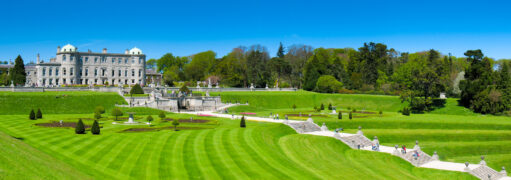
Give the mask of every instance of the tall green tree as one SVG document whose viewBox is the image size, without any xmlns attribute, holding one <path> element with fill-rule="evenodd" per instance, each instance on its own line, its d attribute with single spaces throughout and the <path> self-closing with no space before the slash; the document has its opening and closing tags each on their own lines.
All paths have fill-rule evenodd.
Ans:
<svg viewBox="0 0 511 180">
<path fill-rule="evenodd" d="M 24 85 L 26 81 L 26 74 L 23 60 L 19 54 L 15 60 L 15 62 L 14 69 L 13 67 L 10 71 L 10 80 L 16 85 Z"/>
<path fill-rule="evenodd" d="M 285 55 L 285 53 L 284 48 L 282 43 L 280 41 L 280 44 L 276 55 L 278 56 L 276 57 L 283 59 Z"/>
<path fill-rule="evenodd" d="M 78 134 L 85 134 L 85 127 L 81 119 L 79 119 L 75 127 L 75 133 Z"/>
<path fill-rule="evenodd" d="M 204 51 L 206 52 L 201 52 L 196 54 L 192 56 L 191 62 L 185 66 L 185 73 L 188 79 L 191 80 L 197 81 L 199 80 L 203 80 L 214 71 L 216 63 L 216 53 L 212 51 Z"/>
<path fill-rule="evenodd" d="M 97 120 L 94 120 L 93 124 L 91 128 L 91 133 L 94 135 L 99 135 L 100 133 L 100 128 Z"/>
</svg>

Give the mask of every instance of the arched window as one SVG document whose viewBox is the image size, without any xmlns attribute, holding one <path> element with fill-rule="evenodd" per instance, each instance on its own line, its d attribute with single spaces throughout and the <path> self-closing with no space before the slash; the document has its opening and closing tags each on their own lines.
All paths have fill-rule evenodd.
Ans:
<svg viewBox="0 0 511 180">
<path fill-rule="evenodd" d="M 62 68 L 63 74 L 65 77 L 66 73 L 66 68 Z"/>
<path fill-rule="evenodd" d="M 75 69 L 71 68 L 70 69 L 70 76 L 73 76 L 74 72 L 73 70 Z"/>
</svg>

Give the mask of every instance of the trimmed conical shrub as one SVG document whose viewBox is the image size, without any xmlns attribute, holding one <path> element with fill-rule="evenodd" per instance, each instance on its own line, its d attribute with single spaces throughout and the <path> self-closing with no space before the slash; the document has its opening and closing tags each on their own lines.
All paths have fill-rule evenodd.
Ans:
<svg viewBox="0 0 511 180">
<path fill-rule="evenodd" d="M 35 120 L 36 118 L 36 116 L 34 110 L 32 109 L 29 115 L 29 119 L 31 120 Z"/>
<path fill-rule="evenodd" d="M 352 112 L 349 112 L 349 118 L 351 121 L 352 117 Z"/>
<path fill-rule="evenodd" d="M 338 119 L 342 119 L 342 112 L 340 110 L 338 114 Z"/>
<path fill-rule="evenodd" d="M 85 128 L 83 123 L 81 119 L 79 119 L 76 125 L 75 129 L 75 133 L 78 134 L 85 134 Z"/>
<path fill-rule="evenodd" d="M 242 116 L 240 123 L 240 127 L 243 128 L 247 127 L 246 126 L 246 124 L 244 116 Z"/>
<path fill-rule="evenodd" d="M 93 124 L 91 128 L 91 133 L 95 135 L 99 135 L 100 133 L 100 128 L 97 120 L 94 120 Z"/>
<path fill-rule="evenodd" d="M 163 120 L 166 116 L 165 112 L 161 111 L 158 116 L 159 116 L 159 118 Z M 151 118 L 152 118 L 152 117 L 151 116 Z"/>
<path fill-rule="evenodd" d="M 320 107 L 320 110 L 324 110 L 324 104 L 322 103 Z"/>
<path fill-rule="evenodd" d="M 42 117 L 42 113 L 40 109 L 38 107 L 38 110 L 36 116 L 37 119 L 41 119 Z"/>
</svg>

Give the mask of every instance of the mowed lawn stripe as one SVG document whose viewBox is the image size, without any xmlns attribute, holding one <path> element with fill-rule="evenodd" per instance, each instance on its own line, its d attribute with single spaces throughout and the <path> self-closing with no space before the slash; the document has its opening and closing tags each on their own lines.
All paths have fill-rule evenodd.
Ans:
<svg viewBox="0 0 511 180">
<path fill-rule="evenodd" d="M 154 175 L 154 178 L 158 177 L 160 179 L 167 179 L 172 177 L 171 167 L 174 165 L 171 163 L 169 158 L 172 156 L 171 150 L 175 148 L 174 147 L 176 140 L 177 137 L 181 135 L 182 134 L 173 133 L 169 133 L 169 136 L 164 140 L 164 144 L 161 145 L 160 148 L 159 152 L 157 152 L 157 156 L 158 155 L 156 159 L 158 160 L 157 167 L 155 167 L 156 171 L 151 175 Z"/>
<path fill-rule="evenodd" d="M 218 131 L 219 132 L 215 132 L 213 141 L 215 145 L 215 148 L 217 152 L 217 154 L 222 155 L 221 159 L 222 163 L 221 164 L 225 166 L 225 169 L 228 169 L 228 173 L 229 173 L 233 176 L 240 179 L 248 179 L 249 177 L 245 172 L 245 168 L 241 168 L 240 163 L 234 160 L 232 155 L 233 151 L 230 150 L 232 149 L 229 145 L 225 145 L 227 144 L 227 140 L 229 129 L 222 128 L 221 130 L 217 129 Z"/>
<path fill-rule="evenodd" d="M 160 152 L 161 152 L 164 145 L 165 141 L 171 134 L 167 133 L 163 134 L 159 133 L 152 133 L 154 138 L 151 138 L 151 143 L 145 149 L 143 154 L 139 158 L 134 169 L 131 172 L 130 176 L 140 180 L 142 178 L 147 179 L 152 179 L 148 177 L 154 173 L 159 167 Z M 157 177 L 151 178 L 153 179 Z"/>
<path fill-rule="evenodd" d="M 203 130 L 199 132 L 195 138 L 194 143 L 194 154 L 196 158 L 198 166 L 198 168 L 201 172 L 202 175 L 204 179 L 224 179 L 218 174 L 221 174 L 221 171 L 216 171 L 215 167 L 217 166 L 212 164 L 218 162 L 212 162 L 208 155 L 209 148 L 206 147 L 206 137 L 211 135 L 213 131 L 214 130 Z"/>
<path fill-rule="evenodd" d="M 106 140 L 111 138 L 112 135 L 108 135 L 94 136 L 92 140 L 90 138 L 86 143 L 85 142 L 83 146 L 87 148 L 82 148 L 74 150 L 73 153 L 73 154 L 77 156 L 81 156 L 93 149 L 97 149 L 97 147 L 103 145 L 103 144 Z"/>
<path fill-rule="evenodd" d="M 194 146 L 194 142 L 197 137 L 199 133 L 199 131 L 188 131 L 192 133 L 186 138 L 186 139 L 183 146 L 184 147 L 183 152 L 183 156 L 182 160 L 184 161 L 185 169 L 187 170 L 188 176 L 191 179 L 195 179 L 204 178 L 203 174 L 199 171 L 200 165 L 197 159 L 196 153 L 197 153 L 195 148 Z"/>
<path fill-rule="evenodd" d="M 127 158 L 134 152 L 132 151 L 140 142 L 141 136 L 128 136 L 124 138 L 128 139 L 130 140 L 126 143 L 122 143 L 124 145 L 117 149 L 117 148 L 112 151 L 109 152 L 111 158 L 109 160 L 105 165 L 110 169 L 114 169 L 115 171 L 119 171 L 122 164 L 126 162 Z"/>
<path fill-rule="evenodd" d="M 279 169 L 275 168 L 272 164 L 265 161 L 266 158 L 262 156 L 274 156 L 276 155 L 272 153 L 268 154 L 259 154 L 250 147 L 247 142 L 247 138 L 251 138 L 246 136 L 252 136 L 251 131 L 255 128 L 246 128 L 238 132 L 237 136 L 238 140 L 238 141 L 242 148 L 255 160 L 259 165 L 265 169 L 268 174 L 270 174 L 270 173 L 275 176 L 279 179 L 287 179 L 289 178 L 286 174 L 282 173 Z M 264 142 L 259 138 L 261 138 L 260 136 L 256 138 L 258 138 L 260 142 Z"/>
<path fill-rule="evenodd" d="M 235 130 L 232 129 L 228 129 L 222 133 L 222 139 L 221 137 L 222 146 L 225 150 L 230 158 L 239 169 L 242 170 L 243 174 L 244 175 L 248 177 L 254 177 L 250 175 L 254 172 L 249 168 L 245 168 L 248 166 L 246 166 L 247 162 L 240 159 L 241 156 L 237 150 L 236 151 L 232 144 L 233 143 L 230 143 L 231 132 Z"/>
<path fill-rule="evenodd" d="M 150 134 L 146 134 L 142 135 L 136 146 L 132 149 L 130 150 L 132 151 L 128 157 L 123 161 L 126 162 L 122 164 L 120 169 L 119 172 L 120 173 L 127 175 L 129 175 L 131 171 L 135 165 L 135 163 L 142 152 L 144 148 L 150 140 Z M 128 162 L 130 163 L 125 163 Z"/>
<path fill-rule="evenodd" d="M 206 137 L 204 145 L 208 157 L 213 164 L 213 168 L 215 168 L 215 171 L 220 175 L 222 179 L 234 179 L 241 176 L 244 176 L 244 178 L 248 178 L 244 174 L 236 165 L 232 160 L 228 154 L 228 152 L 223 149 L 222 140 L 221 134 L 227 129 L 223 128 L 221 129 L 211 130 Z"/>
<path fill-rule="evenodd" d="M 266 146 L 263 147 L 270 148 L 274 149 L 264 149 L 261 145 L 257 145 L 263 142 L 269 145 L 269 142 L 262 140 L 262 134 L 255 130 L 259 130 L 262 128 L 250 128 L 245 130 L 245 134 L 244 136 L 247 143 L 247 147 L 254 150 L 258 155 L 274 169 L 278 169 L 281 174 L 281 176 L 285 176 L 286 179 L 289 179 L 293 177 L 312 178 L 317 178 L 312 174 L 314 173 L 306 170 L 300 171 L 296 171 L 288 168 L 293 165 L 292 161 L 288 161 L 287 156 L 286 159 L 282 151 L 280 151 L 280 147 L 276 146 L 275 142 L 270 143 L 274 147 Z M 273 141 L 278 141 L 277 137 L 273 137 L 276 138 L 271 140 Z M 286 162 L 286 165 L 282 164 Z"/>
<path fill-rule="evenodd" d="M 241 167 L 247 170 L 247 175 L 255 179 L 278 179 L 272 174 L 272 170 L 268 170 L 260 165 L 258 158 L 260 158 L 255 155 L 250 153 L 243 146 L 240 142 L 243 137 L 238 137 L 243 135 L 242 130 L 244 129 L 239 128 L 233 129 L 229 132 L 229 142 L 231 146 L 234 153 L 235 154 L 234 159 L 237 159 L 241 161 Z"/>
<path fill-rule="evenodd" d="M 174 143 L 174 148 L 170 150 L 172 150 L 170 155 L 171 157 L 171 161 L 172 169 L 171 174 L 173 179 L 189 179 L 188 174 L 188 170 L 185 165 L 185 161 L 189 161 L 188 157 L 185 156 L 185 142 L 190 135 L 191 135 L 192 131 L 182 131 L 178 132 L 174 132 L 176 136 L 178 136 Z"/>
</svg>

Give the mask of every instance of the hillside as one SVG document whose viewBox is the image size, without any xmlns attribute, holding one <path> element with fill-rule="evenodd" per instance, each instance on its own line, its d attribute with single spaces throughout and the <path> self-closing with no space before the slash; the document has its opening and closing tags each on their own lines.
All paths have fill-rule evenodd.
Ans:
<svg viewBox="0 0 511 180">
<path fill-rule="evenodd" d="M 24 114 L 28 115 L 31 109 L 37 110 L 39 107 L 44 114 L 77 114 L 92 113 L 95 107 L 100 105 L 104 106 L 106 110 L 113 108 L 116 103 L 121 104 L 126 104 L 124 99 L 116 93 L 88 92 L 79 92 L 0 92 L 0 114 Z"/>
</svg>

